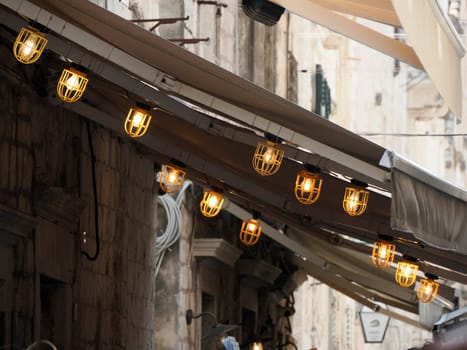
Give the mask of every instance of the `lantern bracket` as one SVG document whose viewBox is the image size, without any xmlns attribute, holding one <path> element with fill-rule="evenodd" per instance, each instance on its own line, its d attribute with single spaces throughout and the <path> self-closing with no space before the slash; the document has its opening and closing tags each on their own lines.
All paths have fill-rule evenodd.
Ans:
<svg viewBox="0 0 467 350">
<path fill-rule="evenodd" d="M 269 132 L 265 132 L 265 139 L 270 142 L 276 143 L 277 144 L 281 144 L 284 140 L 278 136 L 270 133 Z"/>
<path fill-rule="evenodd" d="M 171 159 L 170 162 L 172 164 L 180 168 L 184 169 L 186 168 L 186 164 L 180 161 L 175 159 Z"/>
<path fill-rule="evenodd" d="M 414 257 L 407 255 L 403 255 L 403 259 L 408 261 L 411 262 L 416 263 L 418 259 Z"/>
<path fill-rule="evenodd" d="M 391 242 L 395 239 L 392 236 L 383 234 L 378 234 L 378 237 L 382 240 L 387 242 Z"/>
<path fill-rule="evenodd" d="M 310 164 L 305 163 L 304 166 L 307 171 L 313 173 L 317 174 L 321 172 L 321 170 L 318 166 Z"/>
<path fill-rule="evenodd" d="M 353 185 L 358 186 L 363 188 L 367 188 L 368 186 L 369 185 L 365 182 L 355 179 L 351 179 L 351 181 L 350 181 Z"/>
<path fill-rule="evenodd" d="M 151 110 L 151 106 L 150 106 L 147 104 L 142 102 L 136 101 L 135 104 L 137 107 L 146 111 L 147 111 Z"/>
</svg>

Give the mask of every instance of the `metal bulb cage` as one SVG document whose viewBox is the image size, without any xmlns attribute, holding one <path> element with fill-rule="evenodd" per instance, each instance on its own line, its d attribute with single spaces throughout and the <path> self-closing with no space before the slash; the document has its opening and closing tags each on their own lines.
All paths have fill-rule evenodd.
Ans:
<svg viewBox="0 0 467 350">
<path fill-rule="evenodd" d="M 418 265 L 408 261 L 399 261 L 397 265 L 397 270 L 395 275 L 395 279 L 398 284 L 403 287 L 407 288 L 411 286 L 415 283 L 418 269 Z"/>
<path fill-rule="evenodd" d="M 20 62 L 24 64 L 31 64 L 37 61 L 40 57 L 46 46 L 48 41 L 44 34 L 34 28 L 30 27 L 23 27 L 18 34 L 14 43 L 13 48 L 13 53 L 16 59 Z"/>
<path fill-rule="evenodd" d="M 383 241 L 379 242 L 374 242 L 373 247 L 372 256 L 372 260 L 373 264 L 379 268 L 383 269 L 389 267 L 394 260 L 394 257 L 396 249 L 396 245 L 386 242 Z"/>
<path fill-rule="evenodd" d="M 149 111 L 139 108 L 130 108 L 125 121 L 124 126 L 125 131 L 130 137 L 135 138 L 143 136 L 147 131 L 151 121 L 152 117 L 148 112 Z"/>
<path fill-rule="evenodd" d="M 85 74 L 79 71 L 72 68 L 68 69 L 64 68 L 62 72 L 59 80 L 57 84 L 57 93 L 60 99 L 64 101 L 69 103 L 78 101 L 82 96 L 87 86 L 88 80 Z"/>
<path fill-rule="evenodd" d="M 220 211 L 224 202 L 224 199 L 222 195 L 216 192 L 212 191 L 205 191 L 202 199 L 200 203 L 200 210 L 202 214 L 206 217 L 213 217 L 219 214 Z"/>
<path fill-rule="evenodd" d="M 262 228 L 259 222 L 255 219 L 251 219 L 247 221 L 243 221 L 239 237 L 241 242 L 246 246 L 252 246 L 256 244 L 259 240 L 260 236 L 261 236 Z"/>
<path fill-rule="evenodd" d="M 315 203 L 318 199 L 320 195 L 322 183 L 323 182 L 322 178 L 319 174 L 315 173 L 311 173 L 306 171 L 300 171 L 297 175 L 295 185 L 295 194 L 296 198 L 299 202 L 303 204 L 308 205 Z"/>
<path fill-rule="evenodd" d="M 256 172 L 263 176 L 270 176 L 276 173 L 279 169 L 284 155 L 284 151 L 278 147 L 275 143 L 267 141 L 265 142 L 259 141 L 257 145 L 255 152 L 252 159 L 252 165 Z"/>
<path fill-rule="evenodd" d="M 186 172 L 182 169 L 176 166 L 172 165 L 163 165 L 160 176 L 160 186 L 164 192 L 168 193 L 172 193 L 178 191 L 182 186 L 186 176 Z"/>
<path fill-rule="evenodd" d="M 420 301 L 424 303 L 428 303 L 433 302 L 438 292 L 439 287 L 439 283 L 435 282 L 433 279 L 427 278 L 429 279 L 422 279 L 420 280 L 420 284 L 417 290 L 417 296 Z"/>
<path fill-rule="evenodd" d="M 351 216 L 358 216 L 364 213 L 367 207 L 368 199 L 369 195 L 369 191 L 360 188 L 352 187 L 346 187 L 343 202 L 343 208 L 346 213 Z"/>
</svg>

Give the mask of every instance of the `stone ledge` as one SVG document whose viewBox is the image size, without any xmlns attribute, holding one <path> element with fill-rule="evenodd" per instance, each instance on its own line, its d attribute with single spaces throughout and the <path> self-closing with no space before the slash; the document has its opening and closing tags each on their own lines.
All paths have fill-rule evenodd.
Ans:
<svg viewBox="0 0 467 350">
<path fill-rule="evenodd" d="M 5 206 L 0 204 L 0 241 L 9 244 L 15 244 L 18 239 L 23 239 L 28 237 L 28 236 L 36 226 L 37 222 L 35 218 L 21 212 Z"/>
<path fill-rule="evenodd" d="M 262 260 L 252 259 L 240 259 L 237 264 L 237 270 L 239 274 L 259 280 L 267 284 L 272 285 L 281 272 L 282 270 Z"/>
<path fill-rule="evenodd" d="M 224 240 L 219 238 L 200 238 L 198 239 L 194 239 L 192 248 L 193 256 L 198 257 L 208 257 L 216 259 L 229 266 L 233 267 L 238 258 L 242 254 L 242 250 L 236 247 Z"/>
<path fill-rule="evenodd" d="M 86 201 L 66 193 L 63 188 L 55 187 L 51 187 L 42 193 L 37 204 L 37 215 L 49 221 L 63 226 L 71 230 L 75 229 L 82 212 L 85 208 L 87 204 Z"/>
</svg>

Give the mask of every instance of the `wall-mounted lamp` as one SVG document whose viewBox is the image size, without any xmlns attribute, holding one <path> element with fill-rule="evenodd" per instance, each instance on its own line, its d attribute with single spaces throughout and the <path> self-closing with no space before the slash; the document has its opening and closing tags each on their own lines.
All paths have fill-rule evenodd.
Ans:
<svg viewBox="0 0 467 350">
<path fill-rule="evenodd" d="M 418 269 L 418 265 L 414 263 L 416 259 L 409 257 L 405 257 L 405 260 L 398 261 L 395 277 L 396 282 L 403 287 L 407 288 L 411 286 L 415 283 Z"/>
<path fill-rule="evenodd" d="M 247 246 L 252 246 L 256 244 L 259 240 L 260 236 L 261 236 L 262 228 L 259 222 L 255 217 L 247 221 L 243 221 L 240 231 L 239 238 L 242 243 Z"/>
<path fill-rule="evenodd" d="M 182 186 L 186 176 L 186 172 L 182 168 L 181 166 L 173 165 L 163 165 L 161 172 L 160 177 L 159 183 L 162 190 L 167 193 L 172 193 L 178 191 Z"/>
<path fill-rule="evenodd" d="M 372 253 L 372 260 L 373 264 L 379 268 L 383 269 L 389 267 L 392 262 L 394 261 L 394 257 L 396 249 L 396 245 L 383 241 L 374 242 Z"/>
<path fill-rule="evenodd" d="M 64 101 L 69 103 L 78 101 L 82 96 L 87 86 L 88 80 L 85 74 L 73 68 L 68 69 L 63 69 L 59 80 L 57 84 L 57 93 L 60 99 Z"/>
<path fill-rule="evenodd" d="M 320 195 L 323 179 L 319 173 L 319 169 L 315 167 L 307 166 L 307 171 L 300 171 L 297 175 L 295 185 L 295 195 L 298 201 L 303 204 L 308 205 L 315 203 L 318 199 Z"/>
<path fill-rule="evenodd" d="M 259 141 L 252 159 L 252 165 L 255 171 L 262 176 L 269 176 L 275 174 L 279 169 L 284 155 L 284 151 L 278 147 L 276 143 L 270 141 L 262 142 L 264 141 Z"/>
<path fill-rule="evenodd" d="M 32 27 L 23 27 L 18 34 L 14 43 L 13 48 L 13 53 L 16 59 L 20 62 L 24 64 L 31 64 L 37 61 L 40 57 L 46 46 L 48 41 L 43 33 L 36 29 Z"/>
<path fill-rule="evenodd" d="M 220 211 L 224 202 L 224 198 L 220 193 L 213 191 L 205 191 L 202 199 L 200 203 L 200 209 L 202 214 L 206 217 L 213 217 L 217 215 Z"/>
<path fill-rule="evenodd" d="M 124 129 L 127 134 L 131 137 L 135 138 L 143 136 L 147 131 L 151 121 L 152 117 L 149 113 L 150 107 L 142 104 L 137 103 L 137 107 L 131 108 L 128 113 L 124 125 Z"/>
<path fill-rule="evenodd" d="M 229 324 L 218 323 L 215 317 L 212 313 L 208 312 L 203 312 L 197 315 L 192 314 L 194 310 L 188 309 L 185 314 L 187 326 L 191 325 L 193 319 L 201 318 L 206 316 L 208 318 L 213 321 L 213 325 L 202 337 L 203 340 L 218 336 L 238 328 L 240 327 L 239 325 Z"/>
<path fill-rule="evenodd" d="M 365 189 L 368 185 L 366 183 L 353 179 L 350 182 L 356 186 L 346 187 L 343 202 L 343 208 L 346 213 L 351 216 L 358 216 L 364 213 L 367 207 L 369 192 Z"/>
<path fill-rule="evenodd" d="M 425 279 L 421 279 L 417 291 L 417 296 L 420 301 L 424 303 L 428 303 L 433 302 L 438 292 L 439 287 L 439 283 L 435 282 L 435 280 L 438 277 L 430 274 L 425 274 L 427 278 Z"/>
</svg>

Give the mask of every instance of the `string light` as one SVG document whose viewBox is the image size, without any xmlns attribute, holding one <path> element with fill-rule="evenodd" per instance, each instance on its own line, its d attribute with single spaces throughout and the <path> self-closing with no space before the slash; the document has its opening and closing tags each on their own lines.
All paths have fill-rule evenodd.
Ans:
<svg viewBox="0 0 467 350">
<path fill-rule="evenodd" d="M 135 138 L 143 136 L 147 131 L 151 121 L 152 117 L 148 112 L 148 110 L 143 108 L 135 107 L 130 109 L 127 115 L 124 125 L 124 129 L 127 134 L 131 137 Z"/>
<path fill-rule="evenodd" d="M 284 155 L 284 151 L 278 147 L 275 143 L 269 141 L 263 142 L 264 141 L 259 141 L 252 159 L 252 165 L 256 172 L 263 176 L 269 176 L 275 174 L 279 169 Z"/>
<path fill-rule="evenodd" d="M 429 303 L 433 301 L 438 293 L 439 285 L 439 283 L 435 282 L 435 280 L 436 276 L 434 276 L 427 274 L 428 278 L 424 279 L 421 279 L 417 291 L 417 296 L 420 301 L 424 303 Z"/>
<path fill-rule="evenodd" d="M 224 199 L 222 195 L 214 191 L 205 191 L 202 199 L 200 203 L 200 209 L 202 214 L 206 217 L 213 217 L 217 215 L 220 211 L 224 202 Z"/>
<path fill-rule="evenodd" d="M 253 218 L 247 221 L 243 221 L 239 236 L 240 240 L 244 245 L 248 246 L 252 246 L 256 244 L 259 240 L 260 236 L 261 236 L 262 228 L 260 224 L 256 219 Z"/>
<path fill-rule="evenodd" d="M 173 165 L 163 165 L 160 176 L 160 186 L 163 191 L 167 193 L 172 193 L 178 191 L 182 186 L 185 179 L 186 173 L 183 169 L 177 166 Z"/>
<path fill-rule="evenodd" d="M 383 269 L 389 267 L 392 262 L 394 261 L 394 257 L 396 249 L 396 245 L 383 241 L 378 242 L 374 242 L 372 254 L 372 261 L 374 265 L 378 267 Z"/>
<path fill-rule="evenodd" d="M 356 185 L 359 187 L 346 187 L 343 200 L 343 208 L 346 213 L 351 216 L 358 216 L 364 213 L 367 207 L 369 193 L 370 192 L 361 187 L 367 187 L 367 184 L 357 180 L 353 179 L 351 183 Z"/>
<path fill-rule="evenodd" d="M 24 64 L 31 64 L 37 61 L 40 57 L 46 46 L 48 41 L 43 33 L 32 27 L 23 27 L 18 34 L 14 43 L 13 48 L 13 53 L 16 59 L 20 62 Z"/>
<path fill-rule="evenodd" d="M 395 279 L 397 283 L 403 287 L 410 287 L 415 283 L 418 270 L 419 266 L 410 261 L 406 260 L 404 261 L 399 261 L 397 265 L 397 270 L 395 275 Z"/>
<path fill-rule="evenodd" d="M 85 74 L 73 68 L 68 69 L 64 68 L 62 72 L 59 80 L 57 86 L 57 93 L 60 99 L 64 101 L 69 103 L 78 101 L 82 96 L 87 86 L 88 80 Z"/>
<path fill-rule="evenodd" d="M 314 173 L 306 171 L 300 171 L 297 175 L 295 185 L 295 195 L 298 201 L 303 204 L 308 205 L 315 203 L 318 199 L 320 195 L 322 183 L 323 182 L 322 178 L 318 173 Z"/>
</svg>

